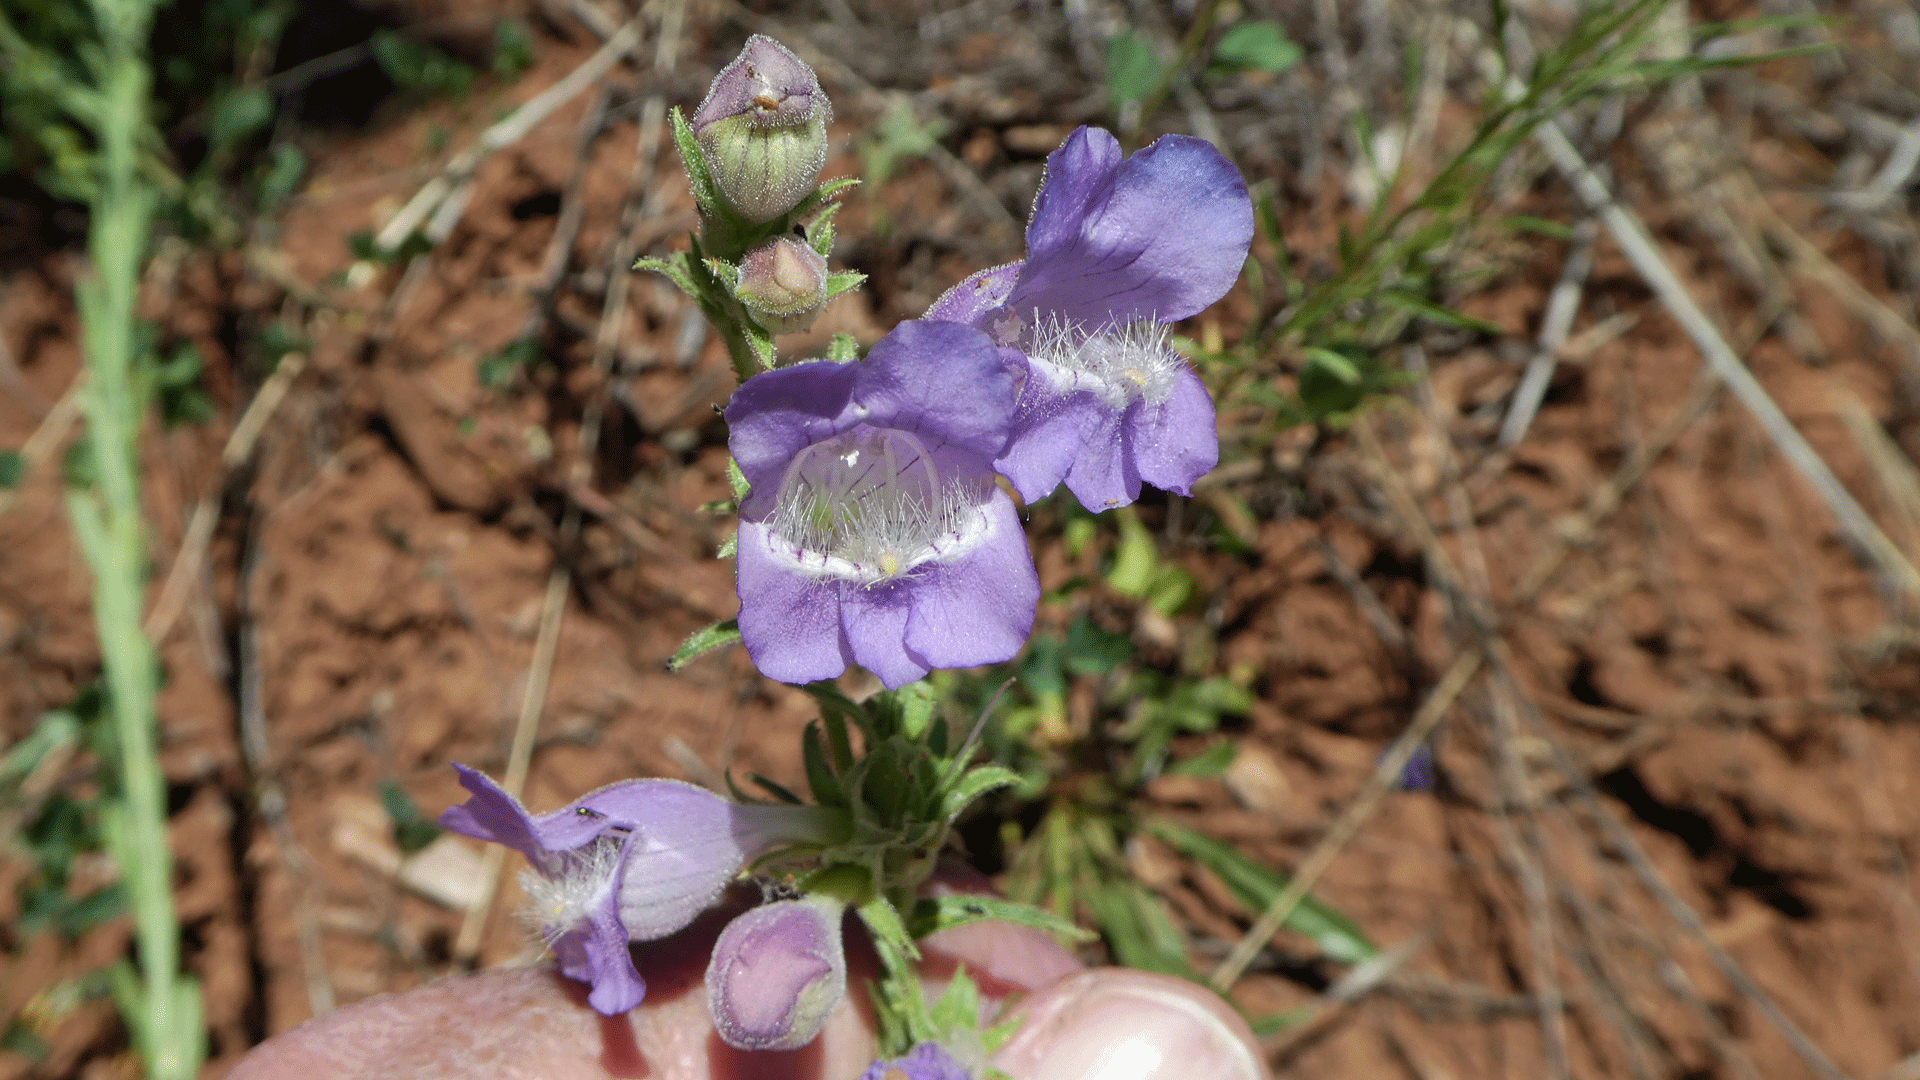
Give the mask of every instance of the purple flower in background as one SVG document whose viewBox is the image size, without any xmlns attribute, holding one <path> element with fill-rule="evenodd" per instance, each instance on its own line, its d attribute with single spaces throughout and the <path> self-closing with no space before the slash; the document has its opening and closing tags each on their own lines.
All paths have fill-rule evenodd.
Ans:
<svg viewBox="0 0 1920 1080">
<path fill-rule="evenodd" d="M 456 763 L 462 785 L 472 798 L 440 814 L 441 826 L 464 835 L 505 845 L 524 854 L 532 865 L 519 880 L 530 901 L 527 917 L 537 924 L 567 976 L 592 984 L 588 1002 L 605 1016 L 627 1012 L 644 1000 L 645 985 L 632 963 L 627 942 L 662 938 L 683 928 L 715 900 L 748 860 L 781 843 L 826 842 L 834 829 L 833 812 L 814 807 L 739 805 L 691 784 L 665 779 L 631 780 L 603 787 L 552 813 L 535 816 L 484 774 Z"/>
<path fill-rule="evenodd" d="M 846 992 L 846 966 L 841 930 L 844 904 L 827 897 L 810 897 L 771 903 L 749 910 L 729 923 L 716 942 L 705 978 L 715 1031 L 732 1047 L 749 1050 L 791 1050 L 813 1042 Z"/>
<path fill-rule="evenodd" d="M 994 463 L 1028 502 L 1051 493 L 1063 480 L 1082 504 L 1095 512 L 1136 500 L 1142 481 L 1183 494 L 1218 461 L 1213 405 L 1202 382 L 1167 342 L 1165 325 L 1195 315 L 1226 294 L 1240 274 L 1253 234 L 1252 207 L 1244 182 L 1233 165 L 1203 139 L 1169 135 L 1123 161 L 1118 142 L 1104 129 L 1080 127 L 1052 155 L 1027 228 L 1028 258 L 974 274 L 936 301 L 925 317 L 964 323 L 987 331 L 1024 375 L 1010 443 Z"/>
<path fill-rule="evenodd" d="M 992 342 L 981 332 L 947 322 L 908 321 L 875 345 L 866 359 L 846 364 L 815 362 L 759 374 L 740 387 L 726 411 L 732 454 L 752 488 L 741 507 L 737 581 L 742 641 L 762 673 L 793 684 L 833 678 L 855 661 L 895 689 L 936 668 L 966 667 L 1008 660 L 1024 645 L 1035 617 L 1040 583 L 1012 500 L 995 485 L 993 461 L 1005 446 L 1014 397 L 1011 378 Z"/>
<path fill-rule="evenodd" d="M 876 1061 L 859 1080 L 972 1080 L 972 1074 L 938 1043 L 925 1042 L 916 1046 L 904 1056 L 896 1059 Z"/>
</svg>

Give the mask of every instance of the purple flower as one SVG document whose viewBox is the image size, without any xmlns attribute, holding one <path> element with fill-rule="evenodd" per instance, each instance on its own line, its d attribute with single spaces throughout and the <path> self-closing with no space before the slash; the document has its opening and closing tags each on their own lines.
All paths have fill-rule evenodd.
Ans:
<svg viewBox="0 0 1920 1080">
<path fill-rule="evenodd" d="M 1031 630 L 1039 594 L 1038 577 L 1011 499 L 995 485 L 992 461 L 1004 447 L 1014 398 L 1011 379 L 990 339 L 978 331 L 951 323 L 908 321 L 875 345 L 867 359 L 846 364 L 815 362 L 756 375 L 738 390 L 726 411 L 732 454 L 752 488 L 742 505 L 738 541 L 739 628 L 746 648 L 763 674 L 792 684 L 832 678 L 857 661 L 893 689 L 935 669 L 996 663 L 1016 655 Z"/>
<path fill-rule="evenodd" d="M 532 866 L 520 879 L 530 903 L 527 913 L 554 951 L 566 976 L 592 984 L 588 1002 L 603 1015 L 616 1015 L 638 1006 L 646 988 L 631 960 L 628 941 L 660 939 L 683 928 L 715 900 L 746 862 L 778 844 L 826 841 L 834 828 L 833 812 L 811 807 L 739 805 L 691 784 L 665 779 L 630 780 L 600 788 L 559 810 L 536 817 L 484 774 L 456 763 L 462 785 L 472 798 L 441 813 L 440 825 L 461 834 L 506 845 L 526 856 Z"/>
<path fill-rule="evenodd" d="M 1202 382 L 1167 344 L 1165 325 L 1196 314 L 1227 293 L 1240 273 L 1254 232 L 1250 198 L 1238 171 L 1207 142 L 1193 137 L 1167 136 L 1123 161 L 1118 141 L 1103 129 L 1080 127 L 1052 155 L 1027 228 L 1028 258 L 974 274 L 936 301 L 926 317 L 965 323 L 988 331 L 1024 375 L 1010 443 L 994 463 L 1028 502 L 1051 493 L 1063 480 L 1085 507 L 1097 511 L 1134 501 L 1143 481 L 1183 494 L 1218 461 L 1213 405 Z"/>
<path fill-rule="evenodd" d="M 800 1048 L 816 1038 L 846 993 L 846 965 L 841 932 L 844 904 L 827 897 L 810 897 L 771 903 L 750 910 L 730 921 L 716 942 L 705 978 L 714 1027 L 727 1044 L 744 1050 L 787 1050 Z"/>
<path fill-rule="evenodd" d="M 859 1080 L 972 1080 L 972 1074 L 938 1043 L 925 1042 L 916 1046 L 904 1056 L 896 1059 L 876 1061 Z"/>
</svg>

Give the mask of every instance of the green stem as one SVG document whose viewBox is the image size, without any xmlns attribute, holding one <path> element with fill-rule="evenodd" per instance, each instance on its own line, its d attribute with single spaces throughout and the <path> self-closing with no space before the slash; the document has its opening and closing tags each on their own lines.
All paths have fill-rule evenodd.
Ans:
<svg viewBox="0 0 1920 1080">
<path fill-rule="evenodd" d="M 151 10 L 150 0 L 95 0 L 93 8 L 104 46 L 96 127 L 100 181 L 91 208 L 89 243 L 94 273 L 77 288 L 90 379 L 83 399 L 98 491 L 72 490 L 68 500 L 73 526 L 95 577 L 94 610 L 115 728 L 120 774 L 120 802 L 110 809 L 105 832 L 130 896 L 136 932 L 140 982 L 122 979 L 121 1006 L 152 1080 L 186 1080 L 196 1075 L 205 1051 L 197 986 L 179 976 L 180 933 L 171 893 L 171 862 L 166 825 L 166 793 L 157 753 L 155 702 L 157 680 L 156 657 L 141 628 L 146 563 L 136 457 L 143 396 L 135 378 L 135 319 L 139 275 L 153 217 L 153 194 L 139 184 L 139 145 L 150 88 L 150 74 L 143 57 Z"/>
</svg>

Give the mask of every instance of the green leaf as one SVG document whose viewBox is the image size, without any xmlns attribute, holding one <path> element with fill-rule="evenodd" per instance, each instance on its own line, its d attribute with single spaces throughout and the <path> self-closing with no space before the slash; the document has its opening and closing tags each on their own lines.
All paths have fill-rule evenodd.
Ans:
<svg viewBox="0 0 1920 1080">
<path fill-rule="evenodd" d="M 1220 775 L 1231 765 L 1236 755 L 1236 744 L 1230 740 L 1224 740 L 1193 756 L 1173 763 L 1165 769 L 1166 774 L 1193 777 L 1211 777 Z"/>
<path fill-rule="evenodd" d="M 1042 930 L 1070 941 L 1079 942 L 1092 940 L 1096 935 L 1068 920 L 1028 904 L 989 895 L 957 894 L 921 899 L 914 904 L 908 924 L 914 937 L 921 938 L 938 931 L 983 921 L 998 921 Z"/>
<path fill-rule="evenodd" d="M 1199 981 L 1200 977 L 1187 961 L 1185 939 L 1158 897 L 1133 882 L 1106 882 L 1091 891 L 1086 898 L 1117 962 L 1123 966 L 1164 973 Z"/>
<path fill-rule="evenodd" d="M 256 87 L 236 87 L 218 95 L 212 103 L 209 116 L 209 134 L 210 152 L 216 155 L 223 154 L 273 120 L 276 103 L 272 95 Z"/>
<path fill-rule="evenodd" d="M 1077 617 L 1069 627 L 1062 664 L 1066 671 L 1081 675 L 1099 676 L 1110 673 L 1133 657 L 1135 649 L 1132 639 L 1127 634 L 1105 631 L 1085 615 Z M 1059 688 L 1064 691 L 1064 683 Z"/>
<path fill-rule="evenodd" d="M 278 207 L 292 195 L 306 171 L 306 158 L 300 147 L 291 143 L 279 143 L 273 146 L 259 172 L 256 180 L 258 205 L 261 210 L 270 210 Z"/>
<path fill-rule="evenodd" d="M 808 782 L 816 803 L 823 806 L 847 806 L 847 801 L 843 788 L 829 764 L 820 723 L 816 721 L 809 724 L 803 735 L 803 759 Z"/>
<path fill-rule="evenodd" d="M 10 489 L 17 488 L 25 477 L 25 461 L 19 450 L 0 450 L 0 489 Z"/>
<path fill-rule="evenodd" d="M 1149 39 L 1128 30 L 1109 40 L 1104 52 L 1110 93 L 1116 104 L 1136 104 L 1144 101 L 1160 83 L 1164 70 Z"/>
<path fill-rule="evenodd" d="M 383 72 L 402 90 L 428 95 L 459 95 L 467 90 L 476 74 L 474 69 L 453 59 L 437 46 L 412 40 L 390 30 L 375 30 L 369 41 L 376 62 Z"/>
<path fill-rule="evenodd" d="M 1300 45 L 1288 39 L 1281 25 L 1269 19 L 1239 23 L 1227 31 L 1214 47 L 1209 67 L 1226 73 L 1255 70 L 1271 73 L 1279 73 L 1298 65 L 1305 55 Z"/>
<path fill-rule="evenodd" d="M 1287 886 L 1290 877 L 1247 858 L 1230 845 L 1168 819 L 1153 819 L 1146 823 L 1148 831 L 1217 874 L 1241 902 L 1256 916 L 1265 911 Z M 1329 958 L 1345 963 L 1358 963 L 1376 956 L 1378 950 L 1354 922 L 1309 895 L 1303 898 L 1283 923 L 1283 928 L 1312 939 Z"/>
<path fill-rule="evenodd" d="M 1503 331 L 1497 325 L 1433 303 L 1413 295 L 1395 291 L 1386 291 L 1379 294 L 1379 299 L 1388 306 L 1400 309 L 1425 320 L 1454 329 L 1471 330 L 1492 335 L 1499 335 Z"/>
<path fill-rule="evenodd" d="M 990 791 L 1003 787 L 1012 786 L 1020 783 L 1020 775 L 1011 770 L 997 765 L 983 765 L 965 772 L 941 797 L 941 817 L 945 820 L 951 820 L 973 801 Z"/>
<path fill-rule="evenodd" d="M 435 823 L 423 816 L 417 804 L 400 784 L 387 780 L 378 784 L 378 793 L 383 806 L 394 825 L 394 839 L 403 852 L 412 853 L 425 847 L 440 836 L 440 829 Z"/>
<path fill-rule="evenodd" d="M 710 625 L 690 635 L 668 662 L 668 670 L 677 672 L 695 659 L 711 651 L 738 642 L 741 636 L 736 619 L 728 619 Z"/>
<path fill-rule="evenodd" d="M 534 61 L 534 43 L 527 31 L 516 19 L 501 19 L 494 25 L 490 66 L 496 76 L 510 78 L 519 75 L 531 67 Z"/>
<path fill-rule="evenodd" d="M 1510 215 L 1500 220 L 1502 225 L 1515 231 L 1530 232 L 1563 241 L 1571 239 L 1573 232 L 1572 228 L 1562 223 L 1530 215 Z"/>
<path fill-rule="evenodd" d="M 976 1030 L 980 1020 L 980 996 L 976 985 L 963 964 L 956 971 L 946 989 L 932 1007 L 931 1020 L 936 1028 L 945 1031 Z"/>
<path fill-rule="evenodd" d="M 1151 584 L 1158 559 L 1157 548 L 1151 536 L 1132 509 L 1128 507 L 1115 511 L 1121 534 L 1113 565 L 1107 573 L 1107 585 L 1123 595 L 1136 598 L 1144 596 Z"/>
</svg>

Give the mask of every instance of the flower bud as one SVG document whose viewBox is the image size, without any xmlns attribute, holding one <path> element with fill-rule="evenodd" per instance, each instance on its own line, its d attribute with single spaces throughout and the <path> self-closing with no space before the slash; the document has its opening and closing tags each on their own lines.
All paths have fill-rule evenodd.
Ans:
<svg viewBox="0 0 1920 1080">
<path fill-rule="evenodd" d="M 741 262 L 739 282 L 734 291 L 753 319 L 770 332 L 776 334 L 803 331 L 811 325 L 826 303 L 829 271 L 826 260 L 810 246 L 792 237 L 779 237 L 749 251 Z"/>
<path fill-rule="evenodd" d="M 1016 1080 L 1092 1080 L 1119 1075 L 1140 1080 L 1185 1080 L 1194 1076 L 1216 1080 L 1268 1080 L 1269 1073 L 1252 1032 L 1234 1010 L 1208 989 L 1169 975 L 1107 967 L 1073 975 L 1020 1003 L 1010 1015 L 1022 1021 L 1016 1033 L 990 1057 L 990 1065 Z"/>
<path fill-rule="evenodd" d="M 708 95 L 693 117 L 692 128 L 719 188 L 733 207 L 752 222 L 767 222 L 787 213 L 814 189 L 826 160 L 826 126 L 832 111 L 813 71 L 788 49 L 772 39 L 758 34 L 751 36 L 739 57 L 717 74 Z"/>
<path fill-rule="evenodd" d="M 843 904 L 818 896 L 766 904 L 738 916 L 724 929 L 715 945 L 705 979 L 715 1031 L 732 1047 L 748 1050 L 790 1050 L 809 1044 L 820 1032 L 846 992 L 846 965 L 841 932 Z"/>
</svg>

